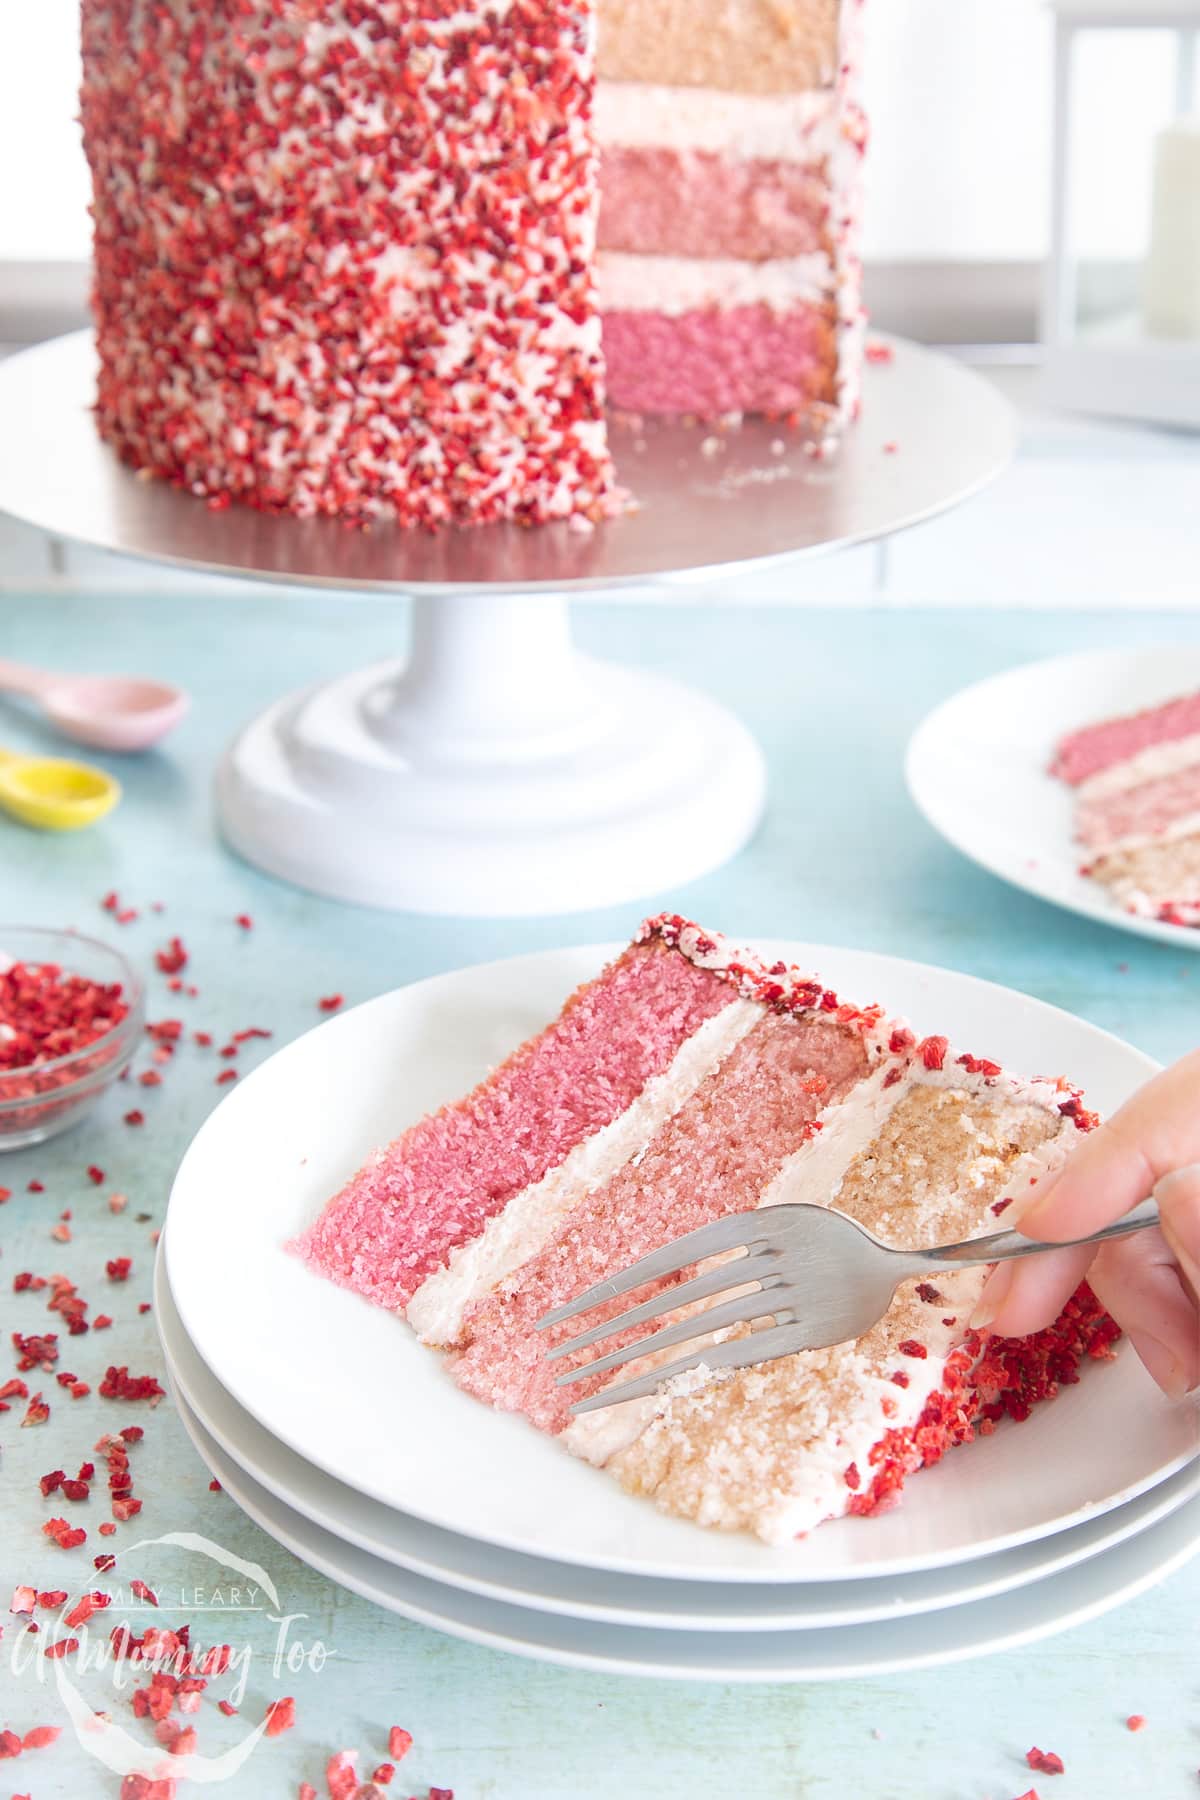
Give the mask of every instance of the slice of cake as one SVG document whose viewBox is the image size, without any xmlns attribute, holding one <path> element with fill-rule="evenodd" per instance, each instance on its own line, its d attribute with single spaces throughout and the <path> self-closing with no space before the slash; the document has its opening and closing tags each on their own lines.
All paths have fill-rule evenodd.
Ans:
<svg viewBox="0 0 1200 1800">
<path fill-rule="evenodd" d="M 1182 926 L 1200 927 L 1200 694 L 1192 694 L 1144 711 L 1094 724 L 1068 736 L 1059 744 L 1050 771 L 1076 788 L 1075 836 L 1088 855 L 1082 872 L 1101 882 L 1128 912 Z"/>
<path fill-rule="evenodd" d="M 516 1412 L 674 1514 L 782 1542 L 842 1513 L 870 1513 L 891 1501 L 907 1474 L 1007 1415 L 1017 1418 L 1076 1376 L 1081 1357 L 1106 1354 L 1117 1329 L 1082 1287 L 1051 1331 L 1014 1343 L 968 1329 L 984 1272 L 967 1270 L 902 1288 L 887 1316 L 861 1340 L 728 1373 L 689 1375 L 652 1399 L 619 1403 L 571 1420 L 570 1402 L 636 1374 L 639 1364 L 560 1390 L 545 1351 L 579 1327 L 535 1330 L 546 1312 L 688 1230 L 725 1215 L 792 1200 L 837 1206 L 898 1247 L 912 1247 L 981 1234 L 1095 1122 L 1078 1092 L 1062 1079 L 1022 1079 L 869 1007 L 843 1002 L 816 978 L 778 964 L 771 968 L 671 914 L 647 922 L 634 943 L 470 1095 L 415 1124 L 357 1174 L 294 1247 L 323 1275 L 403 1313 L 425 1342 L 448 1351 L 455 1380 L 486 1403 Z M 609 1317 L 655 1289 L 614 1301 Z"/>
<path fill-rule="evenodd" d="M 796 415 L 811 427 L 836 431 L 856 410 L 863 350 L 858 241 L 865 125 L 857 97 L 859 0 L 605 0 L 601 0 L 596 123 L 602 163 L 598 271 L 609 400 L 634 412 L 715 415 L 746 412 Z"/>
<path fill-rule="evenodd" d="M 856 236 L 863 123 L 851 97 L 859 0 L 247 0 L 221 7 L 205 0 L 83 0 L 81 123 L 92 174 L 98 430 L 124 460 L 222 506 L 237 500 L 268 510 L 417 524 L 602 520 L 620 504 L 605 439 L 605 358 L 614 402 L 641 411 L 709 415 L 763 409 L 832 430 L 853 412 L 862 355 Z"/>
</svg>

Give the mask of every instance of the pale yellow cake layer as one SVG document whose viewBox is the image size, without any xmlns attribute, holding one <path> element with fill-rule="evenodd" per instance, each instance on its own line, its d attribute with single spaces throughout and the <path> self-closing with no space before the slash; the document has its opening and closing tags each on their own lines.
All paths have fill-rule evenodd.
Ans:
<svg viewBox="0 0 1200 1800">
<path fill-rule="evenodd" d="M 722 1529 L 749 1529 L 774 1539 L 773 1519 L 786 1519 L 790 1502 L 821 1469 L 842 1469 L 851 1462 L 856 1431 L 869 1445 L 887 1432 L 890 1375 L 898 1365 L 917 1373 L 938 1365 L 908 1361 L 902 1348 L 909 1340 L 960 1342 L 983 1282 L 984 1270 L 966 1270 L 939 1277 L 937 1284 L 906 1282 L 883 1319 L 859 1341 L 778 1359 L 671 1397 L 648 1426 L 607 1464 L 625 1488 L 671 1513 Z M 897 1247 L 922 1247 L 998 1228 L 990 1211 L 1019 1162 L 1055 1137 L 1063 1122 L 1045 1109 L 934 1086 L 917 1086 L 904 1096 L 872 1143 L 851 1162 L 833 1204 Z M 858 1477 L 868 1486 L 873 1473 L 864 1458 Z"/>
<path fill-rule="evenodd" d="M 702 86 L 747 93 L 791 93 L 830 86 L 837 72 L 839 0 L 601 0 L 599 11 L 598 72 L 602 79 L 680 86 Z"/>
</svg>

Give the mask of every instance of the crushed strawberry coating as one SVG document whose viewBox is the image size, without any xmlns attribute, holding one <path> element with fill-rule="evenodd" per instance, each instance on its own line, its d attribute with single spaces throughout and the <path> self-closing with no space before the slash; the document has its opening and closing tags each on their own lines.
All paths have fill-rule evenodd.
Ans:
<svg viewBox="0 0 1200 1800">
<path fill-rule="evenodd" d="M 192 0 L 186 11 L 129 0 L 84 0 L 82 126 L 92 173 L 99 430 L 124 459 L 224 508 L 236 499 L 263 509 L 420 525 L 601 516 L 614 505 L 604 431 L 602 359 L 592 264 L 598 198 L 597 165 L 589 128 L 593 64 L 591 0 L 514 0 L 513 5 L 464 9 L 452 0 L 341 0 L 334 6 Z"/>
</svg>

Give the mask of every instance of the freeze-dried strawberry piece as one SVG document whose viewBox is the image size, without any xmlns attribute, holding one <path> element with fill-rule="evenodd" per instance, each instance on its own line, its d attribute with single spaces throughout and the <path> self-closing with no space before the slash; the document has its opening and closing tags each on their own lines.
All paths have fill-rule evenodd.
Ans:
<svg viewBox="0 0 1200 1800">
<path fill-rule="evenodd" d="M 1049 1774 L 1060 1774 L 1065 1772 L 1065 1766 L 1062 1759 L 1057 1753 L 1043 1751 L 1035 1746 L 1026 1753 L 1026 1763 L 1033 1771 Z"/>
<path fill-rule="evenodd" d="M 161 972 L 172 975 L 180 973 L 188 962 L 188 953 L 181 939 L 177 936 L 171 938 L 166 947 L 155 952 L 155 962 Z"/>
<path fill-rule="evenodd" d="M 111 1595 L 94 1591 L 82 1595 L 65 1617 L 64 1622 L 68 1628 L 74 1628 L 85 1623 L 95 1612 L 107 1608 L 111 1603 Z"/>
<path fill-rule="evenodd" d="M 273 1738 L 283 1734 L 295 1724 L 295 1701 L 293 1697 L 284 1697 L 273 1701 L 268 1705 L 265 1726 L 265 1736 Z"/>
<path fill-rule="evenodd" d="M 356 1769 L 357 1753 L 348 1749 L 334 1753 L 327 1763 L 325 1774 L 330 1800 L 351 1800 L 358 1785 Z"/>
<path fill-rule="evenodd" d="M 0 1758 L 11 1758 L 20 1754 L 22 1747 L 22 1743 L 18 1734 L 10 1730 L 7 1729 L 0 1731 Z"/>
<path fill-rule="evenodd" d="M 406 1730 L 397 1726 L 392 1726 L 389 1731 L 388 1740 L 388 1753 L 394 1762 L 401 1761 L 411 1748 L 413 1741 L 412 1735 Z"/>
<path fill-rule="evenodd" d="M 106 1398 L 116 1398 L 133 1401 L 147 1399 L 154 1403 L 165 1395 L 165 1391 L 154 1377 L 149 1375 L 130 1376 L 127 1366 L 109 1366 L 98 1391 Z"/>
<path fill-rule="evenodd" d="M 32 1586 L 20 1585 L 14 1588 L 9 1610 L 14 1614 L 18 1615 L 32 1612 L 36 1599 L 36 1591 Z"/>
<path fill-rule="evenodd" d="M 34 1750 L 46 1747 L 55 1742 L 61 1733 L 62 1727 L 46 1725 L 34 1727 L 25 1733 L 22 1742 L 22 1749 L 27 1750 Z"/>
</svg>

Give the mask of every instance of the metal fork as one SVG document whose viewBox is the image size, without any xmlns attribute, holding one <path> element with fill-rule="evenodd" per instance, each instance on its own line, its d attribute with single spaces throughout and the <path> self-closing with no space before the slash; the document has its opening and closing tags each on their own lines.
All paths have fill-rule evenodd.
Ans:
<svg viewBox="0 0 1200 1800">
<path fill-rule="evenodd" d="M 730 1216 L 690 1232 L 550 1312 L 537 1323 L 539 1331 L 577 1317 L 626 1292 L 672 1276 L 705 1259 L 738 1250 L 746 1253 L 690 1280 L 674 1286 L 548 1350 L 548 1359 L 565 1358 L 627 1329 L 736 1288 L 737 1295 L 559 1376 L 557 1385 L 565 1386 L 639 1358 L 735 1325 L 771 1317 L 771 1327 L 734 1340 L 706 1346 L 628 1382 L 599 1391 L 570 1408 L 575 1415 L 654 1393 L 675 1376 L 699 1367 L 737 1369 L 859 1338 L 884 1316 L 899 1284 L 906 1280 L 1119 1237 L 1158 1224 L 1158 1207 L 1151 1198 L 1107 1228 L 1069 1244 L 1034 1241 L 1012 1230 L 922 1250 L 898 1250 L 883 1243 L 848 1216 L 813 1203 L 784 1204 Z"/>
</svg>

